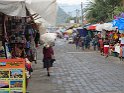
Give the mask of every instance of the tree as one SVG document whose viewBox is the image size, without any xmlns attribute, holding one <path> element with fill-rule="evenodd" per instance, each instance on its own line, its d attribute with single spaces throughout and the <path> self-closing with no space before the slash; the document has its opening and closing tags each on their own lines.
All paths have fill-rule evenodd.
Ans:
<svg viewBox="0 0 124 93">
<path fill-rule="evenodd" d="M 112 19 L 115 13 L 115 11 L 117 8 L 118 7 L 119 7 L 122 0 L 94 0 L 94 2 L 90 2 L 90 6 L 85 9 L 86 14 L 86 18 L 90 21 L 88 22 L 94 23 L 99 22 L 103 21 L 101 22 L 105 22 Z"/>
</svg>

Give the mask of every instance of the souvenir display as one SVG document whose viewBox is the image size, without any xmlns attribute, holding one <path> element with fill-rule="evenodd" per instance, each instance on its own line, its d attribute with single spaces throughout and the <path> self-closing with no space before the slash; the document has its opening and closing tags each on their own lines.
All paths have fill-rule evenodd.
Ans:
<svg viewBox="0 0 124 93">
<path fill-rule="evenodd" d="M 9 93 L 13 92 L 15 93 L 14 91 L 24 93 L 26 93 L 26 80 L 25 65 L 25 60 L 23 59 L 0 59 L 0 93 L 4 93 L 4 92 L 8 91 L 7 93 Z"/>
</svg>

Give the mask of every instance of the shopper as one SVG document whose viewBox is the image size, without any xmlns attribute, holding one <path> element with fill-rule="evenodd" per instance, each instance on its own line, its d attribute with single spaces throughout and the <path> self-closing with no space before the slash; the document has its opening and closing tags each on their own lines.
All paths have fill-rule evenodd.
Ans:
<svg viewBox="0 0 124 93">
<path fill-rule="evenodd" d="M 52 46 L 48 45 L 45 45 L 43 49 L 43 65 L 45 69 L 46 67 L 47 71 L 47 75 L 50 76 L 50 67 L 52 67 L 53 63 L 55 60 L 54 56 L 54 52 Z"/>
<path fill-rule="evenodd" d="M 108 57 L 109 53 L 109 40 L 107 39 L 105 39 L 104 44 L 104 54 L 106 58 Z"/>
<path fill-rule="evenodd" d="M 85 47 L 86 49 L 90 49 L 90 43 L 91 39 L 89 35 L 88 34 L 85 38 Z"/>
<path fill-rule="evenodd" d="M 123 48 L 120 43 L 120 51 L 119 55 L 120 61 L 123 61 Z"/>
<path fill-rule="evenodd" d="M 102 56 L 103 54 L 104 50 L 103 52 L 104 47 L 103 42 L 103 38 L 100 38 L 99 40 L 100 52 Z"/>
<path fill-rule="evenodd" d="M 86 38 L 82 37 L 81 38 L 82 50 L 84 50 L 84 44 L 85 40 L 84 39 Z"/>
<path fill-rule="evenodd" d="M 76 44 L 76 49 L 79 49 L 79 47 L 80 35 L 79 34 L 74 38 L 75 46 Z"/>
<path fill-rule="evenodd" d="M 92 43 L 94 51 L 95 51 L 98 43 L 96 39 L 97 38 L 93 38 Z"/>
<path fill-rule="evenodd" d="M 124 45 L 123 47 L 120 43 L 120 51 L 119 55 L 120 61 L 123 61 L 124 59 Z"/>
</svg>

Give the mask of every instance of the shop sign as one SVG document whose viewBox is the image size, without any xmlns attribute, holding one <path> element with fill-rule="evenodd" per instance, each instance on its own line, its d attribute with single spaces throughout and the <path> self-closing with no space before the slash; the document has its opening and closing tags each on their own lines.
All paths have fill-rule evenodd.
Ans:
<svg viewBox="0 0 124 93">
<path fill-rule="evenodd" d="M 26 93 L 26 83 L 25 68 L 25 60 L 23 59 L 0 59 L 0 93 Z"/>
</svg>

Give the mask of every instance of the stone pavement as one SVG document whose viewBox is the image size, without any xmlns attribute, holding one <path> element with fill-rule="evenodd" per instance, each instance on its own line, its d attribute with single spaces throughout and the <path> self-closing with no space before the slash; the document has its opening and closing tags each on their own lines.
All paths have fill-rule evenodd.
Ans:
<svg viewBox="0 0 124 93">
<path fill-rule="evenodd" d="M 33 64 L 34 71 L 30 80 L 28 89 L 29 93 L 124 93 L 124 66 L 123 62 L 120 62 L 118 58 L 112 57 L 108 57 L 107 59 L 103 56 L 101 56 L 98 52 L 92 51 L 87 50 L 83 51 L 80 49 L 76 50 L 74 45 L 68 44 L 62 40 L 57 40 L 57 43 L 55 47 L 55 52 L 56 60 L 58 60 L 54 63 L 54 67 L 51 70 L 51 77 L 47 77 L 45 68 L 44 70 L 42 66 L 42 52 L 40 47 L 38 50 L 38 64 L 34 65 Z"/>
</svg>

